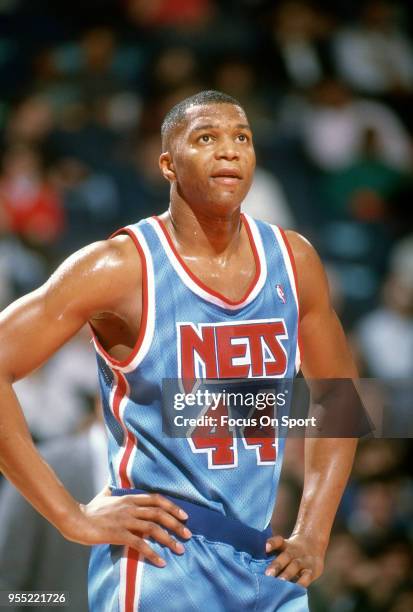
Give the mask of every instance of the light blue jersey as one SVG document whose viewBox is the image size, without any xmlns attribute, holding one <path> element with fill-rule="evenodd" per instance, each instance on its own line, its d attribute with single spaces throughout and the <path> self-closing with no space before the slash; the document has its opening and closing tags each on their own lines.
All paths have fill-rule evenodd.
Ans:
<svg viewBox="0 0 413 612">
<path fill-rule="evenodd" d="M 196 427 L 188 437 L 169 437 L 163 434 L 162 387 L 164 379 L 270 379 L 293 378 L 299 369 L 300 355 L 298 344 L 298 304 L 293 260 L 282 229 L 242 215 L 242 220 L 248 235 L 255 262 L 255 275 L 244 297 L 236 303 L 210 289 L 193 274 L 179 255 L 162 221 L 157 218 L 146 219 L 124 229 L 133 239 L 142 263 L 143 289 L 142 321 L 139 337 L 130 357 L 122 363 L 111 358 L 94 338 L 98 362 L 99 377 L 108 436 L 111 485 L 112 489 L 140 489 L 157 492 L 186 500 L 241 522 L 250 528 L 262 531 L 268 526 L 274 506 L 281 468 L 284 439 L 274 436 L 260 439 L 246 428 L 242 436 L 237 436 L 228 427 L 216 444 L 210 443 Z M 109 547 L 95 554 L 92 574 L 95 590 L 101 583 L 95 579 L 100 566 L 104 576 L 112 571 L 109 589 L 117 604 L 104 610 L 133 612 L 144 599 L 141 573 L 145 564 L 139 563 L 133 551 L 109 557 Z M 196 609 L 183 601 L 181 610 Z M 134 588 L 126 583 L 133 572 Z M 153 591 L 148 600 L 154 606 Z M 285 609 L 305 610 L 305 606 Z M 174 565 L 180 560 L 172 554 Z M 151 566 L 147 573 L 159 571 Z M 170 411 L 175 410 L 171 397 Z M 114 595 L 114 584 L 119 588 Z"/>
</svg>

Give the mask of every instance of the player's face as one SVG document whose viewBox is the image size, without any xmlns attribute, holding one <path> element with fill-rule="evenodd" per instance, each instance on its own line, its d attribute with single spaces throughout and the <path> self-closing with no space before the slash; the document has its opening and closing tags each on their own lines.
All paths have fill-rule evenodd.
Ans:
<svg viewBox="0 0 413 612">
<path fill-rule="evenodd" d="M 210 104 L 190 108 L 187 112 L 187 120 L 176 132 L 172 140 L 170 152 L 178 193 L 185 201 L 194 206 L 214 206 L 226 211 L 231 212 L 239 206 L 245 197 L 251 185 L 255 164 L 255 154 L 252 141 L 252 134 L 245 114 L 242 109 L 231 104 Z"/>
</svg>

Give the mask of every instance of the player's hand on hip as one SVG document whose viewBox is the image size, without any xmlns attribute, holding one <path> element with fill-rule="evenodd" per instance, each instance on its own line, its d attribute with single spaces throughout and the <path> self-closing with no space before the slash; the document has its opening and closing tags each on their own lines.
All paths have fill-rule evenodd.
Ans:
<svg viewBox="0 0 413 612">
<path fill-rule="evenodd" d="M 126 545 L 136 550 L 145 558 L 157 566 L 162 567 L 167 563 L 151 547 L 146 540 L 151 539 L 169 548 L 175 553 L 180 554 L 184 553 L 184 546 L 173 537 L 167 530 L 184 539 L 189 539 L 192 535 L 182 522 L 188 518 L 187 514 L 175 504 L 160 494 L 135 494 L 119 496 L 111 496 L 109 492 L 104 490 L 100 493 L 86 505 L 79 504 L 80 513 L 73 525 L 61 532 L 67 539 L 87 545 L 102 544 Z"/>
<path fill-rule="evenodd" d="M 275 559 L 270 563 L 265 572 L 266 575 L 277 577 L 281 579 L 292 581 L 306 588 L 321 575 L 324 565 L 324 551 L 318 550 L 318 547 L 310 541 L 310 538 L 299 535 L 292 536 L 286 539 L 279 535 L 267 539 L 266 552 L 269 553 L 275 551 L 279 553 Z"/>
</svg>

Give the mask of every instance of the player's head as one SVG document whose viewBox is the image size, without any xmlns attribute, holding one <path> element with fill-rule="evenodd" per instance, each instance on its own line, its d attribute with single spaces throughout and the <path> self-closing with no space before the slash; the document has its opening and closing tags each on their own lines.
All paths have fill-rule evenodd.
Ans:
<svg viewBox="0 0 413 612">
<path fill-rule="evenodd" d="M 255 166 L 255 154 L 252 142 L 252 133 L 244 110 L 239 102 L 230 96 L 219 91 L 207 90 L 194 95 L 179 102 L 168 112 L 162 124 L 162 153 L 160 159 L 160 168 L 165 178 L 170 181 L 173 190 L 191 205 L 203 205 L 208 203 L 225 204 L 233 208 L 240 205 L 250 187 Z"/>
<path fill-rule="evenodd" d="M 205 90 L 191 96 L 181 101 L 171 108 L 165 116 L 161 126 L 162 146 L 163 153 L 169 149 L 169 143 L 176 129 L 184 123 L 187 119 L 187 111 L 192 107 L 199 106 L 203 106 L 211 104 L 230 104 L 242 109 L 241 104 L 234 98 L 222 92 L 214 90 Z"/>
</svg>

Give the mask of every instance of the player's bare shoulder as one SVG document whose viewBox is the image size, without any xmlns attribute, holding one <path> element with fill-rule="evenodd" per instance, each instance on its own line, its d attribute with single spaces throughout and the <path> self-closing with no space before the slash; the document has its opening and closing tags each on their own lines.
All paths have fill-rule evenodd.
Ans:
<svg viewBox="0 0 413 612">
<path fill-rule="evenodd" d="M 55 299 L 59 297 L 69 305 L 84 312 L 87 319 L 101 312 L 117 312 L 121 310 L 130 308 L 128 303 L 132 295 L 139 298 L 139 289 L 141 285 L 141 261 L 135 245 L 129 236 L 122 234 L 107 240 L 93 243 L 81 249 L 66 259 L 51 277 L 45 286 L 45 293 Z"/>
<path fill-rule="evenodd" d="M 286 230 L 285 234 L 294 256 L 294 258 L 297 268 L 306 265 L 310 265 L 320 261 L 317 252 L 308 239 L 299 233 L 293 230 Z"/>
<path fill-rule="evenodd" d="M 313 305 L 314 301 L 329 300 L 329 296 L 328 283 L 324 267 L 316 250 L 309 240 L 297 232 L 292 230 L 286 230 L 285 234 L 292 252 L 296 269 L 297 283 L 297 288 L 300 304 L 301 316 L 309 308 Z"/>
</svg>

